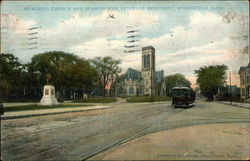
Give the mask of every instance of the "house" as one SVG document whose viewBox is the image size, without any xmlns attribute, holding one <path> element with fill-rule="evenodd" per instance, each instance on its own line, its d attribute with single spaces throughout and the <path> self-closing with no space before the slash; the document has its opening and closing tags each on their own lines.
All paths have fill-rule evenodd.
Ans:
<svg viewBox="0 0 250 161">
<path fill-rule="evenodd" d="M 250 61 L 248 65 L 249 66 L 244 67 L 240 67 L 239 73 L 240 77 L 240 81 L 241 97 L 242 100 L 250 101 Z"/>
</svg>

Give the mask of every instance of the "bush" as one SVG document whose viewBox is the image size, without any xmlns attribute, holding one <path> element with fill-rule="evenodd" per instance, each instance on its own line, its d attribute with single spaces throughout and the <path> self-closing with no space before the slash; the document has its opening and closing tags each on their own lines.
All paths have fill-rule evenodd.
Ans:
<svg viewBox="0 0 250 161">
<path fill-rule="evenodd" d="M 116 98 L 112 97 L 99 97 L 97 98 L 93 98 L 81 99 L 75 100 L 72 102 L 81 103 L 110 103 L 115 102 L 118 100 Z"/>
<path fill-rule="evenodd" d="M 7 97 L 7 100 L 4 102 L 39 102 L 41 98 L 33 97 Z"/>
<path fill-rule="evenodd" d="M 159 102 L 166 101 L 170 101 L 171 99 L 170 97 L 162 96 L 156 96 L 152 97 L 148 96 L 141 96 L 139 97 L 133 97 L 127 98 L 127 102 L 131 103 L 142 102 Z"/>
</svg>

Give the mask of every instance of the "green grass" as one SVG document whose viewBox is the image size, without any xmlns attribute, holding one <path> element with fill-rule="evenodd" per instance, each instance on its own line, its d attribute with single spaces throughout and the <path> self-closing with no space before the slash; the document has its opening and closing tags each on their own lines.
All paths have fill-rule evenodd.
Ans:
<svg viewBox="0 0 250 161">
<path fill-rule="evenodd" d="M 98 97 L 96 98 L 89 98 L 85 99 L 75 100 L 72 102 L 81 103 L 110 103 L 115 102 L 118 100 L 116 98 L 112 97 Z"/>
<path fill-rule="evenodd" d="M 117 96 L 120 98 L 128 98 L 130 96 Z"/>
<path fill-rule="evenodd" d="M 26 105 L 16 106 L 12 106 L 4 107 L 4 110 L 5 112 L 10 111 L 19 111 L 32 110 L 47 109 L 63 108 L 76 107 L 85 107 L 90 106 L 92 105 L 80 104 L 82 105 L 77 104 L 73 105 L 75 104 L 68 104 L 70 105 L 64 104 L 59 105 L 47 106 L 42 106 L 38 105 L 34 104 L 36 105 Z"/>
<path fill-rule="evenodd" d="M 152 98 L 153 103 L 154 102 L 158 102 L 169 101 L 172 99 L 170 97 L 162 96 L 155 96 L 151 98 L 150 96 L 141 96 L 137 97 L 131 97 L 127 98 L 127 102 L 131 103 L 144 102 L 150 102 Z"/>
</svg>

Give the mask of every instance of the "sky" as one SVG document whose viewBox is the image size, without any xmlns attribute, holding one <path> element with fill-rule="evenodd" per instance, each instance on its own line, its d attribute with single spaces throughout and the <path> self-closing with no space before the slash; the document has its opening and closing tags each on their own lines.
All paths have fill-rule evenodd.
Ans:
<svg viewBox="0 0 250 161">
<path fill-rule="evenodd" d="M 72 1 L 1 1 L 1 53 L 12 53 L 23 63 L 30 62 L 33 55 L 49 51 L 62 51 L 74 54 L 86 59 L 91 59 L 97 57 L 111 56 L 115 59 L 122 59 L 121 67 L 124 73 L 130 67 L 141 71 L 141 48 L 145 46 L 153 46 L 156 51 L 156 70 L 164 70 L 165 76 L 177 73 L 182 74 L 192 82 L 192 87 L 196 87 L 196 78 L 194 71 L 204 66 L 226 64 L 232 74 L 232 85 L 239 85 L 239 78 L 238 71 L 241 66 L 246 66 L 249 62 L 249 2 L 245 1 L 177 1 L 98 1 L 94 2 Z M 127 37 L 134 33 L 126 33 L 131 30 L 138 30 L 133 34 L 137 35 L 136 40 L 141 40 L 133 44 L 137 46 L 135 49 L 140 51 L 130 53 L 124 52 L 129 44 L 128 41 L 133 39 Z M 36 29 L 28 30 L 35 27 Z"/>
</svg>

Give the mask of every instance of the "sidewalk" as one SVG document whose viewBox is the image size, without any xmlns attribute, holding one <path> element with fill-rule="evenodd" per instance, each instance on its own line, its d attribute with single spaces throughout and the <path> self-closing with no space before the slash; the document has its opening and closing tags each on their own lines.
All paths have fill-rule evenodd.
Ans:
<svg viewBox="0 0 250 161">
<path fill-rule="evenodd" d="M 111 108 L 111 106 L 107 105 L 95 105 L 97 106 L 82 107 L 78 107 L 60 108 L 49 109 L 33 110 L 18 111 L 10 112 L 5 112 L 4 115 L 1 115 L 1 120 L 14 119 L 29 117 L 41 116 L 48 115 L 58 114 L 65 113 L 80 112 L 84 111 L 88 111 L 104 109 Z"/>
<path fill-rule="evenodd" d="M 29 103 L 31 102 L 25 103 L 21 102 L 18 102 L 14 103 L 2 103 L 4 107 L 15 106 L 19 106 L 30 105 L 34 105 L 39 103 L 40 102 L 35 102 Z"/>
<path fill-rule="evenodd" d="M 216 101 L 219 103 L 223 103 L 224 104 L 236 106 L 240 107 L 249 108 L 250 110 L 250 103 L 246 103 L 236 102 L 232 102 L 232 105 L 231 102 L 227 101 Z"/>
<path fill-rule="evenodd" d="M 89 159 L 90 160 L 248 160 L 250 155 L 249 150 L 250 150 L 249 146 L 249 132 L 250 128 L 248 123 L 232 123 L 226 124 L 216 124 L 200 125 L 184 127 L 158 132 L 135 139 L 128 142 L 118 147 L 99 154 Z"/>
</svg>

